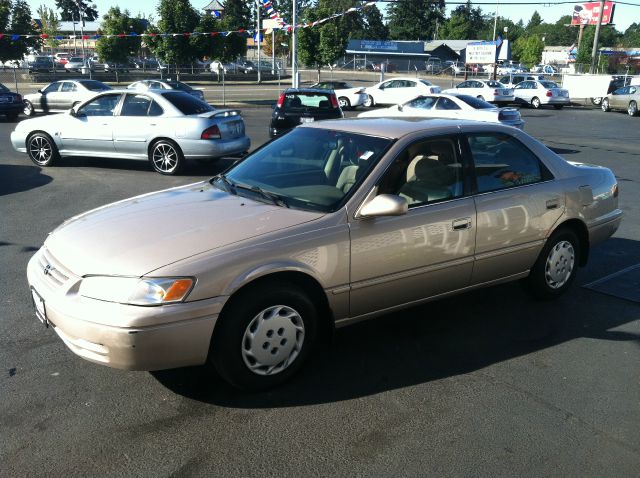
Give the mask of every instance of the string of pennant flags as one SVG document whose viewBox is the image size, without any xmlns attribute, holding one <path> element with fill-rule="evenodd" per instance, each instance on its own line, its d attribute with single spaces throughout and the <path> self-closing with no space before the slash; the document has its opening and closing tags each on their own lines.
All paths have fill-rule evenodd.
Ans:
<svg viewBox="0 0 640 478">
<path fill-rule="evenodd" d="M 65 40 L 81 39 L 84 40 L 97 40 L 101 38 L 160 37 L 166 37 L 217 36 L 226 37 L 232 34 L 238 34 L 246 36 L 253 36 L 257 33 L 258 29 L 240 29 L 229 31 L 197 32 L 169 33 L 157 33 L 151 32 L 138 34 L 134 32 L 115 34 L 71 35 L 25 34 L 10 34 L 0 33 L 0 40 L 7 38 L 13 41 L 32 38 L 46 39 Z M 290 33 L 294 27 L 286 22 L 275 8 L 271 0 L 260 0 L 269 17 L 277 23 L 277 27 L 264 28 L 259 31 L 268 33 L 272 30 L 282 30 Z M 325 18 L 311 22 L 296 24 L 295 28 L 300 29 L 311 28 L 331 20 L 342 17 L 346 15 L 358 12 L 375 5 L 376 1 L 370 1 L 360 6 L 350 8 L 344 12 L 333 14 Z"/>
</svg>

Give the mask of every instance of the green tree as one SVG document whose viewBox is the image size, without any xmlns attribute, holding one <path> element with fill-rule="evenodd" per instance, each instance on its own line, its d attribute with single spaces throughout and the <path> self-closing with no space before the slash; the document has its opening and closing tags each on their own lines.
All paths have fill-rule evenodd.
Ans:
<svg viewBox="0 0 640 478">
<path fill-rule="evenodd" d="M 538 35 L 532 35 L 528 36 L 522 36 L 515 41 L 512 50 L 513 57 L 529 67 L 536 65 L 541 61 L 542 53 L 544 49 L 544 43 Z"/>
<path fill-rule="evenodd" d="M 621 39 L 622 46 L 627 47 L 636 47 L 640 46 L 640 23 L 632 23 L 625 31 Z"/>
<path fill-rule="evenodd" d="M 464 5 L 459 5 L 452 11 L 449 19 L 445 21 L 440 31 L 439 36 L 444 39 L 478 39 L 478 32 L 484 30 L 486 21 L 480 8 L 473 8 L 470 0 Z"/>
<path fill-rule="evenodd" d="M 125 63 L 129 57 L 135 55 L 140 47 L 141 41 L 140 37 L 124 36 L 126 37 L 102 37 L 97 41 L 96 50 L 100 58 L 104 61 L 116 63 Z M 131 17 L 129 10 L 121 11 L 119 7 L 111 7 L 103 17 L 100 28 L 101 35 L 116 35 L 123 34 L 128 35 L 132 33 L 140 34 L 144 32 L 145 28 L 145 22 L 139 17 Z"/>
<path fill-rule="evenodd" d="M 149 42 L 149 46 L 158 58 L 169 64 L 179 64 L 189 62 L 194 59 L 196 55 L 191 46 L 189 37 L 182 35 L 182 33 L 192 33 L 199 23 L 200 17 L 197 11 L 193 8 L 188 0 L 161 0 L 157 10 L 160 18 L 157 25 L 156 31 L 162 34 L 167 33 L 178 33 L 179 35 L 160 36 L 159 35 Z"/>
<path fill-rule="evenodd" d="M 60 41 L 55 39 L 59 32 L 59 27 L 60 21 L 58 16 L 52 9 L 45 6 L 46 5 L 41 5 L 37 11 L 41 24 L 41 32 L 49 37 L 44 41 L 44 45 L 52 49 L 59 47 Z"/>
<path fill-rule="evenodd" d="M 525 28 L 526 32 L 529 34 L 534 33 L 533 30 L 537 27 L 542 24 L 542 19 L 540 15 L 536 9 L 532 15 L 530 19 Z"/>
<path fill-rule="evenodd" d="M 31 10 L 26 0 L 14 0 L 11 11 L 11 21 L 10 28 L 12 34 L 29 35 L 35 35 L 37 33 L 32 23 Z M 22 59 L 30 47 L 34 47 L 41 42 L 39 38 L 28 38 L 22 37 L 20 41 L 16 41 L 12 42 L 11 54 L 13 59 Z"/>
<path fill-rule="evenodd" d="M 237 31 L 241 29 L 253 29 L 253 25 L 251 11 L 247 3 L 242 0 L 228 0 L 224 1 L 225 11 L 223 18 L 221 19 L 219 29 L 223 31 Z M 247 34 L 233 33 L 224 38 L 222 45 L 222 52 L 220 56 L 222 60 L 231 60 L 246 55 L 247 47 Z"/>
<path fill-rule="evenodd" d="M 82 10 L 82 18 L 86 21 L 96 21 L 99 17 L 96 4 L 91 4 L 86 0 L 56 0 L 56 5 L 60 12 L 60 17 L 62 21 L 78 21 L 80 18 L 80 13 Z"/>
<path fill-rule="evenodd" d="M 200 19 L 199 25 L 194 30 L 205 34 L 192 36 L 190 40 L 191 45 L 195 53 L 200 58 L 219 59 L 223 58 L 225 38 L 218 35 L 212 36 L 208 33 L 218 31 L 220 27 L 220 20 L 212 15 L 203 15 Z"/>
<path fill-rule="evenodd" d="M 445 4 L 445 0 L 398 0 L 388 6 L 388 15 L 389 21 L 388 25 L 390 38 L 398 40 L 427 40 L 434 37 L 436 25 L 437 23 L 442 24 L 445 17 L 444 14 Z"/>
<path fill-rule="evenodd" d="M 571 15 L 567 15 L 562 17 L 556 22 L 552 24 L 546 23 L 542 23 L 536 30 L 537 34 L 545 37 L 545 44 L 557 46 L 569 46 L 577 42 L 578 27 L 565 26 L 571 23 Z"/>
</svg>

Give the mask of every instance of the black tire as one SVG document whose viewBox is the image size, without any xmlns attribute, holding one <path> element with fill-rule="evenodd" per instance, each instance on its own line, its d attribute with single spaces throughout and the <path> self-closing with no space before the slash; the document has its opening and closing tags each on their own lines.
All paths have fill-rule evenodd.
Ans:
<svg viewBox="0 0 640 478">
<path fill-rule="evenodd" d="M 351 105 L 349 99 L 345 97 L 339 97 L 338 100 L 339 106 L 344 110 L 349 110 L 351 109 Z"/>
<path fill-rule="evenodd" d="M 534 109 L 538 109 L 541 107 L 541 103 L 538 97 L 533 97 L 531 101 L 531 105 Z"/>
<path fill-rule="evenodd" d="M 638 106 L 636 101 L 630 101 L 629 105 L 628 106 L 627 112 L 629 116 L 637 116 L 638 114 Z"/>
<path fill-rule="evenodd" d="M 26 145 L 27 153 L 32 161 L 37 165 L 41 167 L 47 167 L 51 166 L 59 159 L 59 155 L 56 144 L 50 136 L 45 133 L 37 132 L 32 134 L 27 138 Z"/>
<path fill-rule="evenodd" d="M 611 110 L 609 105 L 609 101 L 608 98 L 603 98 L 601 103 L 601 107 L 602 111 L 607 112 L 608 112 Z"/>
<path fill-rule="evenodd" d="M 149 160 L 154 170 L 159 173 L 165 175 L 175 175 L 179 173 L 183 166 L 185 161 L 182 151 L 176 143 L 170 140 L 166 140 L 162 139 L 154 142 L 149 149 Z"/>
<path fill-rule="evenodd" d="M 563 294 L 571 285 L 575 278 L 578 268 L 580 253 L 580 243 L 575 233 L 570 228 L 559 228 L 549 237 L 530 273 L 524 282 L 526 289 L 533 297 L 543 300 L 548 300 L 556 298 Z"/>
<path fill-rule="evenodd" d="M 24 100 L 24 105 L 23 112 L 25 116 L 30 117 L 34 115 L 35 111 L 33 106 L 31 102 L 27 100 Z"/>
<path fill-rule="evenodd" d="M 564 105 L 554 105 L 554 107 L 556 110 L 560 110 L 563 109 Z"/>
<path fill-rule="evenodd" d="M 602 103 L 602 97 L 595 97 L 590 99 L 593 105 L 598 106 Z"/>
<path fill-rule="evenodd" d="M 283 282 L 266 285 L 261 285 L 243 292 L 231 299 L 218 320 L 212 340 L 209 355 L 209 361 L 216 369 L 222 378 L 237 388 L 248 391 L 266 390 L 287 381 L 298 371 L 313 349 L 317 332 L 317 310 L 308 296 L 292 284 Z M 273 361 L 282 360 L 275 365 L 271 364 L 273 371 L 269 372 L 269 364 L 265 365 L 260 364 L 262 349 L 267 360 L 271 360 L 270 355 L 274 356 Z M 285 321 L 284 326 L 280 323 L 272 329 L 267 320 Z M 291 319 L 282 315 L 281 310 L 296 312 Z M 253 356 L 245 351 L 257 349 L 258 355 Z M 252 326 L 253 338 L 248 335 Z M 253 337 L 257 342 L 254 349 Z M 260 320 L 264 313 L 266 320 Z M 299 329 L 302 323 L 302 336 Z M 250 364 L 256 371 L 249 369 Z"/>
</svg>

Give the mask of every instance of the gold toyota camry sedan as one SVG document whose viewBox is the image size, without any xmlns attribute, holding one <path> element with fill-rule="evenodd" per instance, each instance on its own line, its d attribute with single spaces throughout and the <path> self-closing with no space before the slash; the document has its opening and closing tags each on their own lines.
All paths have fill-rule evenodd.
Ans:
<svg viewBox="0 0 640 478">
<path fill-rule="evenodd" d="M 621 223 L 617 181 L 610 170 L 602 167 L 568 162 L 522 131 L 497 124 L 451 120 L 361 118 L 308 123 L 261 147 L 227 172 L 206 181 L 135 197 L 73 217 L 54 230 L 29 263 L 27 273 L 37 317 L 52 328 L 75 354 L 93 362 L 123 369 L 154 370 L 209 363 L 234 386 L 248 390 L 267 389 L 287 379 L 301 367 L 321 332 L 434 299 L 508 281 L 522 280 L 534 296 L 549 300 L 567 291 L 593 246 L 611 236 Z"/>
</svg>

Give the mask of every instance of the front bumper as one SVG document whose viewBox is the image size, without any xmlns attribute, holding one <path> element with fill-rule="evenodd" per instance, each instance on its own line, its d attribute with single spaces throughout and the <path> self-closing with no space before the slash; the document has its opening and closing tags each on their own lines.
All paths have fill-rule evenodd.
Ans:
<svg viewBox="0 0 640 478">
<path fill-rule="evenodd" d="M 22 153 L 26 153 L 26 136 L 24 132 L 12 131 L 10 135 L 10 140 L 12 145 L 15 150 Z"/>
<path fill-rule="evenodd" d="M 29 286 L 44 300 L 46 319 L 70 350 L 86 360 L 116 368 L 131 370 L 157 370 L 202 364 L 206 362 L 214 326 L 226 298 L 220 297 L 199 301 L 173 304 L 155 307 L 142 307 L 103 301 L 82 297 L 77 293 L 81 279 L 63 268 L 43 246 L 29 261 L 27 272 Z M 45 274 L 43 264 L 53 265 L 49 273 Z"/>
</svg>

